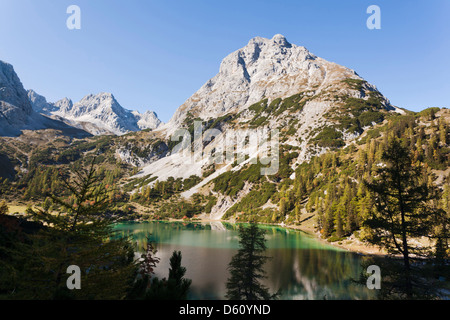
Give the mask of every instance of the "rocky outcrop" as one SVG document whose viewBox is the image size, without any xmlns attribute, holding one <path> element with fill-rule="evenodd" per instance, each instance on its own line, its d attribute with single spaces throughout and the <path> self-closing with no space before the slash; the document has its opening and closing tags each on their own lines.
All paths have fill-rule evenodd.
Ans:
<svg viewBox="0 0 450 320">
<path fill-rule="evenodd" d="M 65 134 L 72 135 L 79 137 L 90 135 L 86 132 L 72 127 L 60 121 L 46 117 L 34 111 L 28 93 L 24 88 L 13 68 L 10 64 L 0 61 L 0 136 L 19 136 L 24 130 L 54 129 L 59 130 Z M 40 108 L 44 108 L 46 101 L 37 95 L 32 95 L 32 98 Z"/>
<path fill-rule="evenodd" d="M 33 114 L 32 108 L 22 84 L 19 79 L 13 68 L 13 66 L 0 60 L 0 135 L 16 135 L 20 134 L 20 130 L 30 127 L 30 118 Z"/>
</svg>

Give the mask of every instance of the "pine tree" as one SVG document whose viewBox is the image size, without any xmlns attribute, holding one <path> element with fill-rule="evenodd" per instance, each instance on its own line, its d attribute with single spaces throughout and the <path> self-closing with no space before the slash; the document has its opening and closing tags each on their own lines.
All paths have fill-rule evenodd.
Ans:
<svg viewBox="0 0 450 320">
<path fill-rule="evenodd" d="M 140 272 L 142 277 L 146 277 L 147 275 L 148 281 L 153 274 L 154 274 L 154 270 L 159 262 L 160 262 L 160 258 L 156 257 L 157 250 L 154 245 L 154 244 L 148 236 L 147 238 L 146 252 L 141 256 L 142 260 L 143 258 Z M 149 282 L 148 285 L 149 287 Z"/>
<path fill-rule="evenodd" d="M 158 278 L 153 278 L 153 279 L 145 297 L 148 300 L 185 300 L 187 299 L 192 281 L 184 277 L 186 272 L 186 268 L 181 265 L 182 256 L 180 251 L 174 251 L 170 259 L 169 275 L 168 279 L 164 278 L 161 280 Z"/>
<path fill-rule="evenodd" d="M 323 203 L 323 199 L 320 199 L 319 206 L 318 204 L 317 211 L 317 221 L 318 229 L 321 230 L 323 229 L 324 221 L 324 214 Z"/>
<path fill-rule="evenodd" d="M 298 203 L 295 207 L 294 211 L 295 221 L 300 222 L 300 218 L 301 214 L 300 210 L 300 206 Z"/>
<path fill-rule="evenodd" d="M 353 197 L 349 205 L 347 210 L 346 229 L 345 229 L 347 234 L 351 234 L 359 228 L 359 223 L 357 213 L 358 201 L 357 197 Z"/>
<path fill-rule="evenodd" d="M 280 199 L 279 206 L 279 211 L 281 216 L 283 217 L 286 213 L 287 208 L 286 199 L 287 198 L 283 197 Z"/>
<path fill-rule="evenodd" d="M 187 299 L 192 280 L 184 278 L 186 272 L 186 268 L 181 265 L 182 256 L 180 251 L 174 251 L 172 256 L 170 259 L 169 277 L 168 278 L 169 287 L 172 287 L 175 296 L 174 298 L 178 300 L 183 300 Z"/>
<path fill-rule="evenodd" d="M 343 212 L 343 209 L 344 208 L 340 207 L 337 212 L 336 223 L 336 237 L 340 239 L 344 236 L 344 230 L 342 216 Z"/>
<path fill-rule="evenodd" d="M 266 277 L 263 267 L 265 263 L 269 258 L 263 254 L 267 249 L 264 229 L 260 229 L 255 223 L 251 223 L 249 227 L 240 226 L 239 230 L 240 244 L 240 248 L 237 254 L 233 256 L 228 268 L 230 272 L 230 277 L 226 283 L 227 291 L 226 297 L 231 300 L 266 300 L 276 298 L 277 294 L 271 296 L 268 289 L 259 282 Z"/>
<path fill-rule="evenodd" d="M 334 224 L 334 217 L 333 210 L 331 205 L 329 205 L 326 210 L 323 224 L 323 233 L 325 237 L 329 237 L 333 233 L 335 225 Z"/>
<path fill-rule="evenodd" d="M 336 197 L 336 191 L 334 186 L 330 183 L 328 186 L 327 190 L 327 194 L 325 200 L 325 215 L 323 223 L 323 233 L 325 237 L 330 237 L 334 230 L 334 215 L 333 204 Z"/>
<path fill-rule="evenodd" d="M 431 121 L 435 119 L 436 119 L 435 112 L 436 111 L 432 108 L 430 111 L 429 120 L 431 120 Z"/>
<path fill-rule="evenodd" d="M 154 275 L 156 266 L 160 262 L 160 258 L 156 257 L 157 250 L 154 244 L 151 240 L 149 235 L 147 239 L 145 251 L 141 256 L 139 275 L 127 295 L 127 299 L 132 300 L 140 300 L 145 299 L 147 292 L 151 285 L 152 277 Z"/>
<path fill-rule="evenodd" d="M 402 293 L 408 298 L 412 298 L 414 294 L 414 280 L 412 275 L 411 254 L 419 255 L 423 253 L 423 248 L 413 247 L 409 239 L 413 237 L 418 237 L 429 234 L 432 226 L 430 222 L 433 215 L 432 209 L 428 206 L 429 201 L 437 197 L 437 190 L 429 186 L 426 181 L 422 181 L 422 169 L 412 165 L 411 155 L 406 147 L 402 145 L 398 139 L 394 138 L 388 144 L 382 158 L 386 166 L 379 168 L 373 182 L 364 182 L 367 187 L 375 196 L 375 203 L 377 210 L 377 214 L 373 214 L 365 223 L 378 235 L 373 239 L 376 244 L 384 246 L 389 252 L 402 255 L 403 259 L 402 278 Z"/>
<path fill-rule="evenodd" d="M 8 208 L 8 207 L 5 200 L 2 200 L 0 203 L 0 215 L 7 214 L 9 209 Z"/>
<path fill-rule="evenodd" d="M 441 118 L 440 117 L 439 126 L 439 132 L 440 142 L 444 145 L 448 144 L 447 143 L 447 138 L 448 132 L 447 127 L 443 119 Z"/>
</svg>

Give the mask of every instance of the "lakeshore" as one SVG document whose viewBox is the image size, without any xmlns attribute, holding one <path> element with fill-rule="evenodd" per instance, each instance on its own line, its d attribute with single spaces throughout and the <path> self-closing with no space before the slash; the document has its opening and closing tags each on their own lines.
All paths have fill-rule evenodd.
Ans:
<svg viewBox="0 0 450 320">
<path fill-rule="evenodd" d="M 378 247 L 365 243 L 358 239 L 353 235 L 345 239 L 339 241 L 331 242 L 326 239 L 322 238 L 320 233 L 316 231 L 313 221 L 312 222 L 314 216 L 312 213 L 310 216 L 304 219 L 306 223 L 303 223 L 299 225 L 273 224 L 269 224 L 257 223 L 259 224 L 279 227 L 296 230 L 303 232 L 313 237 L 320 242 L 326 244 L 351 252 L 366 256 L 381 256 L 386 255 L 388 253 Z M 232 223 L 236 223 L 235 221 L 223 220 L 212 220 L 204 217 L 191 220 L 176 219 L 172 219 L 166 220 L 172 222 L 191 222 L 208 223 L 215 222 Z"/>
<path fill-rule="evenodd" d="M 358 239 L 353 235 L 343 240 L 331 242 L 326 239 L 322 238 L 321 234 L 316 230 L 315 223 L 314 214 L 310 213 L 308 214 L 304 214 L 300 225 L 274 224 L 266 224 L 289 229 L 298 230 L 308 234 L 324 244 L 328 244 L 348 251 L 363 255 L 386 255 L 386 252 L 375 246 L 365 243 Z M 201 216 L 188 221 L 192 222 L 209 223 L 213 222 L 236 223 L 236 221 L 226 220 L 217 220 L 209 219 L 205 213 Z M 26 205 L 10 204 L 10 213 L 24 213 L 27 207 Z M 130 221 L 140 222 L 145 220 L 145 217 L 150 216 L 148 213 L 139 212 L 144 218 L 144 220 L 139 219 Z M 180 219 L 169 219 L 170 222 L 186 222 L 186 220 Z"/>
</svg>

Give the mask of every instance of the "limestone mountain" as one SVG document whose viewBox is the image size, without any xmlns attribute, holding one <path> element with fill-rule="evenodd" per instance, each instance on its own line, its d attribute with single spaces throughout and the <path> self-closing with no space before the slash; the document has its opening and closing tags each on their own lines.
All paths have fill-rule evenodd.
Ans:
<svg viewBox="0 0 450 320">
<path fill-rule="evenodd" d="M 35 111 L 49 116 L 64 120 L 72 125 L 81 127 L 94 135 L 109 134 L 121 135 L 130 132 L 157 128 L 161 123 L 155 112 L 149 111 L 142 114 L 137 111 L 131 111 L 123 108 L 111 93 L 107 93 L 91 94 L 86 96 L 78 102 L 74 104 L 70 99 L 65 98 L 54 103 L 48 103 L 44 97 L 39 95 L 32 90 L 28 90 L 28 96 Z"/>
<path fill-rule="evenodd" d="M 21 134 L 23 130 L 54 129 L 77 136 L 84 136 L 88 135 L 86 132 L 72 127 L 60 121 L 54 120 L 41 115 L 34 111 L 28 97 L 27 93 L 24 88 L 12 65 L 0 60 L 0 136 L 17 136 Z"/>
<path fill-rule="evenodd" d="M 26 128 L 29 124 L 29 120 L 33 113 L 31 106 L 27 98 L 26 93 L 19 79 L 12 66 L 0 60 L 0 129 L 2 136 L 9 133 L 14 134 L 18 132 L 19 128 Z"/>
<path fill-rule="evenodd" d="M 219 73 L 207 82 L 177 110 L 166 127 L 178 127 L 190 115 L 207 119 L 221 116 L 227 113 L 243 111 L 253 104 L 266 99 L 270 102 L 278 98 L 287 98 L 299 93 L 304 93 L 309 96 L 316 96 L 334 91 L 343 94 L 349 94 L 356 98 L 364 98 L 364 92 L 360 90 L 350 92 L 341 82 L 348 79 L 359 81 L 364 81 L 355 71 L 315 56 L 304 47 L 289 43 L 284 36 L 277 34 L 271 39 L 255 37 L 244 47 L 228 55 L 221 63 Z M 312 103 L 316 113 L 321 113 L 330 106 L 328 101 L 313 99 L 304 107 L 306 108 Z M 364 89 L 370 91 L 376 91 L 375 87 L 365 82 Z M 383 107 L 390 107 L 389 102 L 383 98 Z"/>
<path fill-rule="evenodd" d="M 318 57 L 303 47 L 292 44 L 282 35 L 276 35 L 271 39 L 257 37 L 253 39 L 244 47 L 228 55 L 221 63 L 219 73 L 209 80 L 180 107 L 168 123 L 157 130 L 168 141 L 175 131 L 180 128 L 193 129 L 193 120 L 202 120 L 204 125 L 203 129 L 213 128 L 220 129 L 224 136 L 229 130 L 266 127 L 271 130 L 276 129 L 280 131 L 281 143 L 299 149 L 299 155 L 295 160 L 295 165 L 327 150 L 345 146 L 363 133 L 365 129 L 383 121 L 388 114 L 405 112 L 394 106 L 372 85 L 359 76 L 355 71 Z M 148 175 L 158 176 L 164 180 L 170 176 L 186 178 L 192 174 L 205 171 L 209 165 L 205 159 L 187 164 L 175 155 L 168 153 L 169 157 L 145 166 L 138 177 Z M 205 143 L 206 152 L 216 149 L 223 140 L 223 136 L 219 136 L 209 143 Z M 221 173 L 231 168 L 221 168 Z M 216 176 L 210 175 L 210 180 Z"/>
</svg>

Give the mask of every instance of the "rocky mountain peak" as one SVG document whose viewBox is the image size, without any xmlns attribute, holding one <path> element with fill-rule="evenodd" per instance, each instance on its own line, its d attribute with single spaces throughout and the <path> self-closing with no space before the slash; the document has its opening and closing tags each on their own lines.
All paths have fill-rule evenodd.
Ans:
<svg viewBox="0 0 450 320">
<path fill-rule="evenodd" d="M 15 117 L 22 115 L 30 115 L 32 112 L 31 104 L 28 100 L 28 96 L 23 86 L 12 65 L 0 60 L 0 100 L 3 106 L 2 112 L 5 114 L 14 106 L 20 109 L 20 114 L 15 114 Z"/>
<path fill-rule="evenodd" d="M 122 135 L 131 131 L 137 131 L 147 129 L 155 129 L 162 123 L 157 117 L 156 113 L 149 111 L 143 114 L 136 111 L 131 111 L 126 109 L 121 106 L 112 93 L 106 92 L 101 92 L 97 94 L 89 94 L 83 97 L 79 102 L 73 103 L 71 99 L 65 98 L 53 103 L 48 103 L 44 97 L 39 95 L 32 90 L 29 90 L 28 95 L 34 110 L 45 115 L 65 121 L 69 124 L 79 127 L 95 135 L 110 134 Z"/>
<path fill-rule="evenodd" d="M 20 134 L 20 130 L 28 126 L 30 117 L 33 113 L 31 105 L 28 99 L 28 95 L 14 70 L 13 66 L 0 60 L 0 135 L 16 135 Z"/>
<path fill-rule="evenodd" d="M 31 89 L 27 91 L 28 95 L 28 98 L 31 103 L 33 110 L 38 113 L 47 114 L 57 109 L 55 106 L 47 102 L 46 98 L 44 96 L 40 95 L 33 90 Z"/>
<path fill-rule="evenodd" d="M 103 92 L 96 94 L 89 94 L 82 98 L 79 102 L 74 104 L 73 109 L 73 116 L 77 117 L 78 116 L 83 115 L 87 113 L 90 113 L 98 109 L 107 109 L 121 113 L 123 112 L 123 109 L 111 93 Z"/>
<path fill-rule="evenodd" d="M 73 104 L 72 100 L 66 97 L 54 103 L 56 110 L 58 110 L 63 113 L 67 113 L 72 109 L 73 105 Z"/>
<path fill-rule="evenodd" d="M 319 91 L 336 81 L 351 78 L 362 79 L 352 70 L 320 58 L 311 53 L 304 47 L 291 44 L 283 35 L 277 34 L 271 39 L 256 37 L 250 40 L 247 45 L 224 58 L 220 66 L 219 73 L 211 79 L 180 107 L 169 122 L 168 126 L 179 126 L 184 120 L 188 113 L 197 116 L 201 115 L 203 119 L 218 117 L 230 112 L 238 112 L 265 98 L 270 100 L 291 96 L 300 92 L 311 91 Z"/>
<path fill-rule="evenodd" d="M 291 47 L 291 44 L 287 41 L 286 37 L 280 34 L 276 34 L 271 40 L 278 45 L 282 47 Z"/>
<path fill-rule="evenodd" d="M 294 58 L 298 60 L 311 59 L 316 58 L 309 53 L 309 52 L 306 48 L 291 45 L 283 35 L 277 34 L 272 39 L 268 39 L 260 37 L 256 37 L 250 40 L 246 46 L 228 55 L 221 63 L 220 73 L 227 75 L 232 74 L 243 69 L 244 77 L 248 79 L 249 77 L 255 74 L 255 69 L 263 69 L 267 71 L 277 63 Z M 293 53 L 297 55 L 292 56 Z"/>
<path fill-rule="evenodd" d="M 72 127 L 60 121 L 43 116 L 34 110 L 33 106 L 42 111 L 48 112 L 53 106 L 47 103 L 46 99 L 33 91 L 26 91 L 23 86 L 13 68 L 10 64 L 0 61 L 0 136 L 17 136 L 21 135 L 23 130 L 55 129 L 60 131 L 65 134 L 79 137 L 88 135 L 86 132 Z"/>
</svg>

